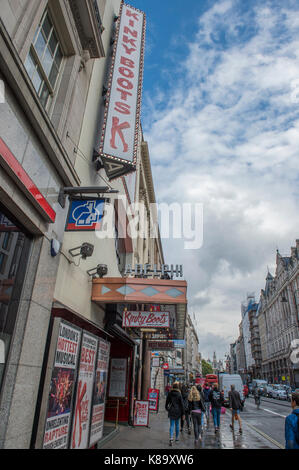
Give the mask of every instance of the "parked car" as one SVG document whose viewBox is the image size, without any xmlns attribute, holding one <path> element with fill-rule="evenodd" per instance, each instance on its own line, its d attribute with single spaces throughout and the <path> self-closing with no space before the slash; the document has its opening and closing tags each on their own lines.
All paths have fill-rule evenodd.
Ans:
<svg viewBox="0 0 299 470">
<path fill-rule="evenodd" d="M 287 393 L 286 391 L 283 387 L 279 386 L 278 386 L 273 389 L 272 396 L 274 398 L 285 400 L 287 400 Z"/>
<path fill-rule="evenodd" d="M 268 385 L 266 388 L 266 396 L 270 398 L 272 398 L 272 394 L 273 390 L 274 390 L 273 385 Z"/>
</svg>

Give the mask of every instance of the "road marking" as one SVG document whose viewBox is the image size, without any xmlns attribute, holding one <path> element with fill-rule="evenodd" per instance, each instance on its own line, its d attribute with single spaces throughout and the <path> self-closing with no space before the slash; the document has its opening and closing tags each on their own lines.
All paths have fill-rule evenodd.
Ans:
<svg viewBox="0 0 299 470">
<path fill-rule="evenodd" d="M 271 442 L 278 447 L 282 449 L 285 449 L 285 447 L 277 441 L 262 431 L 258 429 L 243 418 L 242 417 L 242 422 L 244 423 L 255 431 L 261 435 L 266 439 Z"/>
<path fill-rule="evenodd" d="M 286 418 L 287 415 L 283 415 L 268 409 L 262 408 L 261 409 L 263 410 L 276 415 L 280 416 L 284 418 Z"/>
<path fill-rule="evenodd" d="M 282 449 L 285 449 L 285 447 L 275 440 L 260 430 L 258 429 L 254 426 L 248 423 L 247 421 L 243 420 L 246 424 L 258 433 L 278 447 Z"/>
</svg>

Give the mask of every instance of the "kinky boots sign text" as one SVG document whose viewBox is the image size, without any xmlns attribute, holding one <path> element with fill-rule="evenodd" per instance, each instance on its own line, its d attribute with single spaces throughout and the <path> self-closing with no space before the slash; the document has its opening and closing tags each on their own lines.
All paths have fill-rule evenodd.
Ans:
<svg viewBox="0 0 299 470">
<path fill-rule="evenodd" d="M 170 325 L 169 320 L 169 312 L 162 312 L 140 311 L 124 311 L 123 316 L 122 327 L 153 328 L 169 328 Z"/>
</svg>

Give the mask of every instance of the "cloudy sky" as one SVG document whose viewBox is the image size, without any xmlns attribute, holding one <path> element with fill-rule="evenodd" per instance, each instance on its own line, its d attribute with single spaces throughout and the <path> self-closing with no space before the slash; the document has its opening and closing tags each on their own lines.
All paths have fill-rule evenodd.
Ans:
<svg viewBox="0 0 299 470">
<path fill-rule="evenodd" d="M 215 349 L 219 358 L 229 351 L 229 343 L 237 338 L 240 319 L 240 304 L 249 292 L 255 292 L 257 300 L 265 282 L 268 267 L 274 274 L 276 249 L 287 256 L 299 235 L 299 6 L 298 1 L 231 0 L 130 0 L 130 4 L 146 12 L 147 21 L 142 120 L 145 139 L 149 144 L 157 202 L 203 204 L 203 244 L 196 250 L 184 250 L 184 240 L 163 240 L 166 263 L 184 264 L 184 275 L 188 282 L 189 313 L 195 314 L 201 351 L 206 358 L 211 357 Z"/>
</svg>

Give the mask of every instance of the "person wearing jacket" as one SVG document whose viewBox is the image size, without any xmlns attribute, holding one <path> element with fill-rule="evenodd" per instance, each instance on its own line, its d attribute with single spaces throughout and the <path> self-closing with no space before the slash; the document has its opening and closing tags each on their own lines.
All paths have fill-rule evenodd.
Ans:
<svg viewBox="0 0 299 470">
<path fill-rule="evenodd" d="M 170 421 L 170 439 L 169 444 L 171 447 L 173 443 L 174 431 L 174 427 L 175 429 L 176 438 L 175 441 L 177 442 L 179 441 L 180 421 L 181 417 L 185 418 L 184 404 L 181 393 L 179 387 L 179 382 L 174 382 L 171 389 L 168 394 L 165 405 L 165 408 L 168 412 L 168 417 Z"/>
<path fill-rule="evenodd" d="M 215 430 L 215 433 L 219 432 L 220 424 L 221 407 L 224 401 L 224 397 L 223 393 L 218 390 L 218 384 L 214 383 L 209 395 L 209 400 L 211 403 L 212 410 L 211 410 L 213 418 Z"/>
<path fill-rule="evenodd" d="M 206 412 L 207 421 L 209 424 L 210 412 L 210 408 L 211 404 L 209 400 L 209 395 L 211 390 L 209 385 L 210 384 L 206 383 L 203 390 L 205 404 Z"/>
<path fill-rule="evenodd" d="M 238 420 L 239 424 L 239 431 L 241 435 L 242 433 L 242 423 L 240 415 L 240 411 L 242 407 L 242 403 L 241 398 L 239 392 L 235 390 L 235 386 L 236 385 L 232 384 L 228 395 L 229 399 L 230 407 L 232 414 L 232 422 L 230 425 L 231 430 L 234 431 L 234 420 Z"/>
<path fill-rule="evenodd" d="M 204 408 L 204 413 L 202 413 L 201 418 L 202 418 L 201 421 L 201 426 L 205 425 L 204 424 L 204 414 L 205 414 L 207 410 L 206 409 L 205 397 L 200 384 L 198 384 L 197 386 L 196 384 L 197 390 L 198 390 L 200 394 L 201 402 L 204 406 L 205 410 Z"/>
<path fill-rule="evenodd" d="M 188 398 L 189 390 L 187 385 L 183 384 L 182 383 L 181 390 L 182 398 L 184 403 L 185 417 L 185 419 L 184 420 L 182 416 L 181 419 L 181 431 L 182 433 L 184 426 L 185 421 L 187 426 L 188 432 L 188 434 L 191 434 L 191 427 L 190 418 L 189 405 Z"/>
<path fill-rule="evenodd" d="M 291 400 L 291 405 L 293 410 L 291 414 L 286 417 L 285 424 L 285 449 L 299 449 L 299 393 L 292 393 Z"/>
<path fill-rule="evenodd" d="M 198 442 L 200 433 L 201 432 L 202 416 L 205 410 L 204 402 L 196 386 L 192 386 L 188 397 L 190 414 L 191 414 L 193 423 L 194 435 L 195 440 L 195 444 Z"/>
</svg>

